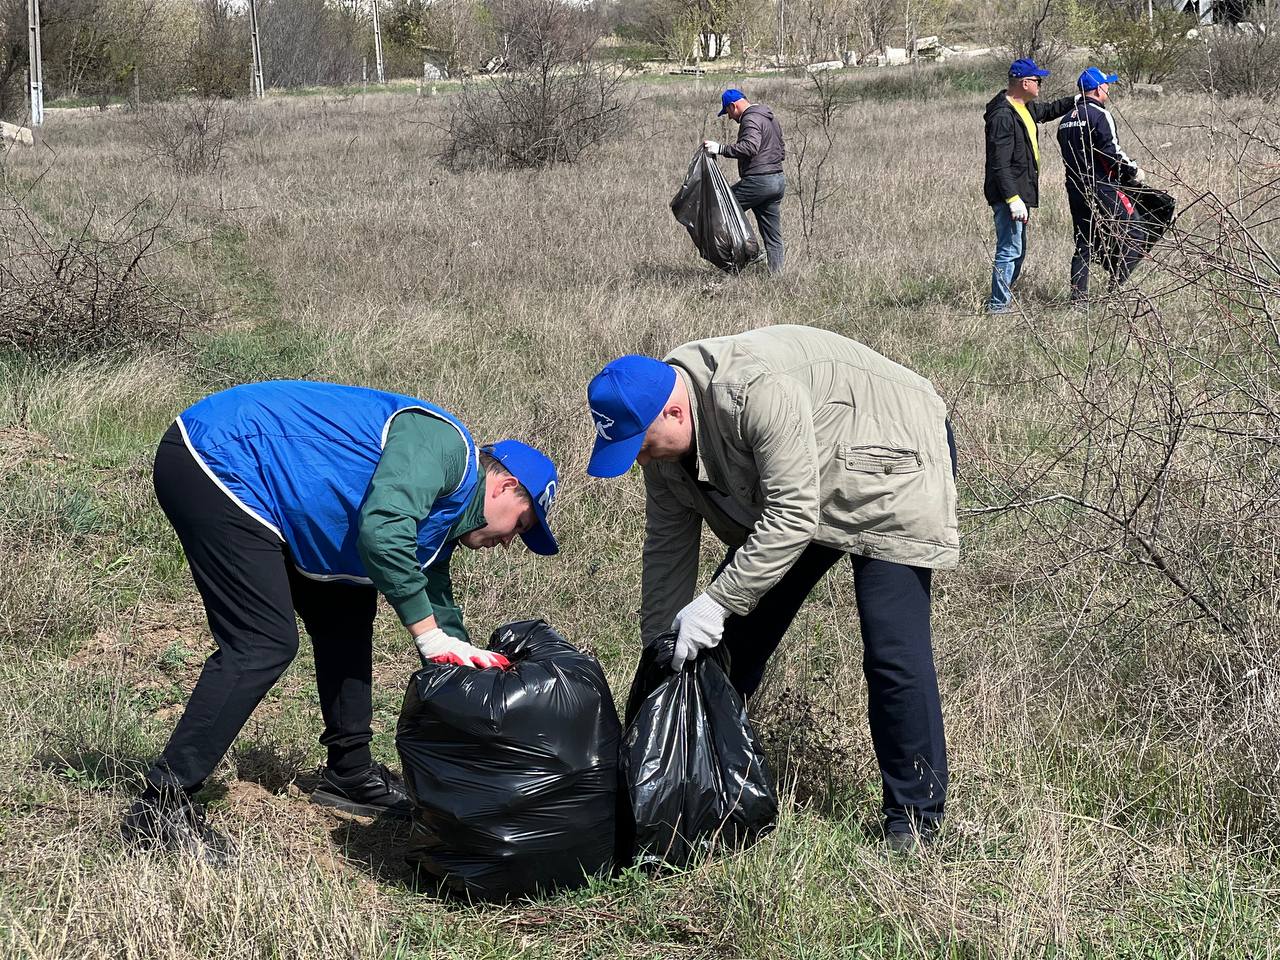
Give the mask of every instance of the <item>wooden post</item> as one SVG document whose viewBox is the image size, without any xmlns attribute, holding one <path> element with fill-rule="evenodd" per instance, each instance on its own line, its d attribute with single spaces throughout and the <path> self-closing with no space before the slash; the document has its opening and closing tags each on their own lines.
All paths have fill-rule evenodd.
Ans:
<svg viewBox="0 0 1280 960">
<path fill-rule="evenodd" d="M 265 94 L 257 12 L 257 0 L 249 0 L 250 21 L 253 65 L 253 72 L 251 80 L 251 95 L 257 98 L 264 98 Z"/>
<path fill-rule="evenodd" d="M 29 74 L 30 108 L 31 115 L 30 124 L 33 129 L 43 124 L 43 83 L 40 29 L 40 9 L 39 0 L 28 0 L 29 30 Z"/>
<path fill-rule="evenodd" d="M 372 12 L 375 47 L 376 75 L 378 84 L 385 84 L 383 53 L 378 0 L 372 0 Z"/>
</svg>

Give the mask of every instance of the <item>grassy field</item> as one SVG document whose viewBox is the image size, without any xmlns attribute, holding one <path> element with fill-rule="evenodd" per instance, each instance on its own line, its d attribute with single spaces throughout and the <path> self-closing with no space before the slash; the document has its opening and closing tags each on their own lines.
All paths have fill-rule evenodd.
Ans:
<svg viewBox="0 0 1280 960">
<path fill-rule="evenodd" d="M 1071 473 L 1079 426 L 1072 371 L 1107 369 L 1098 357 L 1151 344 L 1118 320 L 1154 303 L 1173 343 L 1206 343 L 1239 308 L 1148 267 L 1133 295 L 1083 316 L 1065 309 L 1070 232 L 1056 146 L 1045 135 L 1045 174 L 1018 314 L 984 316 L 993 230 L 981 192 L 983 89 L 927 74 L 899 84 L 871 83 L 839 119 L 828 198 L 806 243 L 793 189 L 785 214 L 790 257 L 785 275 L 724 278 L 700 261 L 666 207 L 699 138 L 732 139 L 707 82 L 634 87 L 628 134 L 574 168 L 451 175 L 435 159 L 447 96 L 279 98 L 237 110 L 228 165 L 221 174 L 175 175 L 140 145 L 130 113 L 50 115 L 39 149 L 3 156 L 3 184 L 53 237 L 109 231 L 125 215 L 164 225 L 148 273 L 191 309 L 194 325 L 180 345 L 59 365 L 6 358 L 0 373 L 0 809 L 0 955 L 17 958 L 993 957 L 1280 957 L 1280 864 L 1276 848 L 1279 624 L 1274 595 L 1275 509 L 1259 507 L 1248 559 L 1202 589 L 1181 559 L 1236 556 L 1212 538 L 1246 516 L 1224 490 L 1272 490 L 1275 446 L 1179 448 L 1160 474 L 1184 477 L 1177 504 L 1201 503 L 1210 522 L 1178 526 L 1185 542 L 1160 554 L 1186 590 L 1126 536 L 1100 544 L 1087 511 L 1059 501 L 1045 511 L 982 510 L 1063 487 L 1082 499 L 1096 472 Z M 895 859 L 874 838 L 880 786 L 868 735 L 851 577 L 838 567 L 805 607 L 752 704 L 786 798 L 777 832 L 750 849 L 659 878 L 630 875 L 549 901 L 494 908 L 443 903 L 412 892 L 399 853 L 403 830 L 311 807 L 305 793 L 324 754 L 307 647 L 244 731 L 205 793 L 215 825 L 239 839 L 246 856 L 229 871 L 122 850 L 117 821 L 170 730 L 211 643 L 180 549 L 150 491 L 150 460 L 165 425 L 191 401 L 234 383 L 277 377 L 329 379 L 409 392 L 448 406 L 483 440 L 510 435 L 536 440 L 557 459 L 564 483 L 554 519 L 563 553 L 550 561 L 517 549 L 456 557 L 455 580 L 473 632 L 538 614 L 599 655 L 618 694 L 636 662 L 643 500 L 638 476 L 596 482 L 583 473 L 592 437 L 583 391 L 591 375 L 610 358 L 778 322 L 838 330 L 929 376 L 952 406 L 960 449 L 963 565 L 935 580 L 935 638 L 953 777 L 946 830 L 927 856 Z M 1254 209 L 1277 198 L 1244 182 L 1239 131 L 1261 113 L 1259 105 L 1191 99 L 1121 102 L 1126 147 L 1159 177 L 1179 179 L 1183 204 L 1205 189 Z M 385 607 L 375 637 L 375 756 L 396 766 L 393 725 L 416 654 Z M 749 90 L 797 134 L 805 81 L 772 78 Z M 1257 370 L 1257 347 L 1229 353 L 1237 385 L 1277 412 L 1275 368 Z M 1184 406 L 1236 397 L 1199 387 L 1190 368 L 1175 380 Z M 1230 483 L 1211 484 L 1197 466 L 1240 455 Z M 1243 597 L 1247 630 L 1204 616 Z M 1278 231 L 1263 212 L 1254 239 L 1275 252 Z M 1246 281 L 1221 265 L 1203 272 L 1241 290 Z"/>
</svg>

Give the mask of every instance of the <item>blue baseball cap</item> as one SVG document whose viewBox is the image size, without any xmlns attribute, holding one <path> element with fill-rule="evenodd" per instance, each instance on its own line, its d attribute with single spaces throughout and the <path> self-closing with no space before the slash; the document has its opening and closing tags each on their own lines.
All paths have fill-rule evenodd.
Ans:
<svg viewBox="0 0 1280 960">
<path fill-rule="evenodd" d="M 547 521 L 547 512 L 553 503 L 558 490 L 558 475 L 554 463 L 544 454 L 535 448 L 517 440 L 507 439 L 483 448 L 518 480 L 530 496 L 538 524 L 521 535 L 523 542 L 534 553 L 546 556 L 558 553 L 558 545 Z"/>
<path fill-rule="evenodd" d="M 1009 74 L 1009 79 L 1038 78 L 1050 76 L 1050 71 L 1040 68 L 1031 58 L 1021 58 L 1013 62 L 1010 67 Z"/>
<path fill-rule="evenodd" d="M 745 95 L 739 89 L 728 89 L 723 92 L 721 98 L 722 108 L 716 116 L 722 116 L 726 113 L 729 106 L 741 99 L 745 99 Z"/>
<path fill-rule="evenodd" d="M 661 412 L 675 385 L 676 371 L 667 363 L 641 355 L 626 355 L 609 363 L 589 384 L 587 392 L 589 405 L 597 436 L 587 469 L 588 475 L 604 478 L 620 476 L 629 470 L 643 444 L 646 431 Z"/>
<path fill-rule="evenodd" d="M 1102 85 L 1116 82 L 1119 78 L 1117 74 L 1105 74 L 1100 68 L 1090 66 L 1080 74 L 1077 82 L 1080 89 L 1086 92 L 1095 90 Z"/>
</svg>

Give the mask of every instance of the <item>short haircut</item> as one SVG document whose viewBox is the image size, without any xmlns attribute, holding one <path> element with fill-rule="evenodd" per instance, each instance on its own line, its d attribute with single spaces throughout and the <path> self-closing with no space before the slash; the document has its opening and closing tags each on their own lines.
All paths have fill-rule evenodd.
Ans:
<svg viewBox="0 0 1280 960">
<path fill-rule="evenodd" d="M 505 476 L 512 476 L 511 472 L 496 459 L 485 447 L 479 451 L 479 463 L 481 468 L 485 473 L 500 477 Z M 532 498 L 522 483 L 517 490 L 518 495 L 528 504 L 532 505 Z"/>
</svg>

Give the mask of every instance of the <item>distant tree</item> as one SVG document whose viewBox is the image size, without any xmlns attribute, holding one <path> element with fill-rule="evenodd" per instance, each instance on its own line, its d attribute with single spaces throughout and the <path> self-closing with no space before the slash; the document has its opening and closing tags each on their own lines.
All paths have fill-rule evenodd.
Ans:
<svg viewBox="0 0 1280 960">
<path fill-rule="evenodd" d="M 27 64 L 26 17 L 26 0 L 0 0 L 0 119 L 16 122 L 24 117 L 27 109 L 24 79 Z"/>
<path fill-rule="evenodd" d="M 366 46 L 371 44 L 371 25 L 366 13 L 351 3 L 338 3 L 331 0 L 259 0 L 259 27 L 265 78 L 269 85 L 287 87 L 348 82 L 359 77 Z"/>
</svg>

